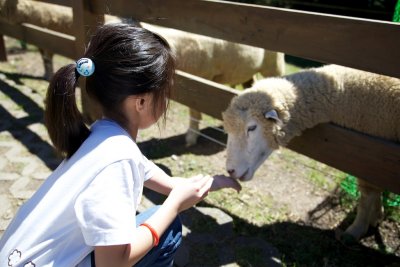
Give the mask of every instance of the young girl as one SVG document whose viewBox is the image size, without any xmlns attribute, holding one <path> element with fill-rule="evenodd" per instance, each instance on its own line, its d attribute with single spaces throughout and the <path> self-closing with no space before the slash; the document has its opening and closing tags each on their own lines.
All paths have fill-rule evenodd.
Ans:
<svg viewBox="0 0 400 267">
<path fill-rule="evenodd" d="M 98 266 L 172 266 L 174 254 L 181 241 L 181 225 L 178 214 L 194 205 L 204 198 L 209 191 L 229 187 L 240 190 L 239 184 L 224 176 L 213 177 L 201 175 L 187 179 L 170 177 L 142 155 L 135 142 L 138 130 L 149 127 L 165 115 L 174 74 L 174 59 L 167 42 L 155 34 L 142 28 L 123 24 L 111 24 L 101 27 L 96 31 L 83 58 L 72 64 L 63 67 L 56 73 L 49 86 L 46 99 L 45 122 L 50 137 L 56 149 L 65 159 L 36 192 L 20 209 L 0 240 L 0 266 Z M 75 89 L 79 76 L 86 76 L 88 93 L 102 108 L 103 118 L 95 122 L 89 130 L 84 123 L 75 103 Z M 136 211 L 140 202 L 143 186 L 164 194 L 168 196 L 163 204 L 136 216 Z"/>
</svg>

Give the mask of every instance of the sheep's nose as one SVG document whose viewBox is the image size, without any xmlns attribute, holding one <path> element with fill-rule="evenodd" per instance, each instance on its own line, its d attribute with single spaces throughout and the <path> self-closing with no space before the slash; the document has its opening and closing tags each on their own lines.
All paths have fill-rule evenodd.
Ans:
<svg viewBox="0 0 400 267">
<path fill-rule="evenodd" d="M 228 169 L 227 171 L 229 175 L 233 175 L 235 172 L 235 170 L 233 169 Z"/>
</svg>

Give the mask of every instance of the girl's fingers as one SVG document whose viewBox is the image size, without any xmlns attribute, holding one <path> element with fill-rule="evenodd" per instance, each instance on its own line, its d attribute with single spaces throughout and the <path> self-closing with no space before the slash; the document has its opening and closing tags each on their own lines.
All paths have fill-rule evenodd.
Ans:
<svg viewBox="0 0 400 267">
<path fill-rule="evenodd" d="M 192 177 L 189 179 L 193 182 L 197 182 L 204 178 L 205 176 L 201 174 L 199 174 L 197 175 Z"/>
<path fill-rule="evenodd" d="M 203 187 L 208 181 L 208 180 L 212 178 L 213 177 L 211 177 L 207 175 L 208 176 L 202 176 L 201 179 L 196 180 L 195 183 L 196 187 L 199 189 Z"/>
<path fill-rule="evenodd" d="M 203 197 L 208 194 L 208 192 L 210 189 L 212 185 L 214 179 L 210 176 L 205 176 L 203 180 L 199 181 L 200 185 L 200 187 L 198 187 L 198 191 L 201 196 Z"/>
</svg>

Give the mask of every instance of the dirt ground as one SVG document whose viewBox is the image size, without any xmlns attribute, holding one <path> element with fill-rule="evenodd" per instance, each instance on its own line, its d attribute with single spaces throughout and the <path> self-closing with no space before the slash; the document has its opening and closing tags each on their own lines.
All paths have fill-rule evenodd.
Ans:
<svg viewBox="0 0 400 267">
<path fill-rule="evenodd" d="M 400 237 L 400 207 L 387 209 L 384 220 L 377 229 L 371 229 L 370 233 L 357 244 L 346 246 L 334 239 L 337 229 L 344 230 L 354 220 L 356 201 L 340 189 L 340 182 L 345 178 L 346 174 L 286 149 L 281 149 L 273 154 L 260 168 L 252 181 L 242 183 L 243 190 L 238 194 L 228 189 L 212 193 L 198 206 L 205 207 L 216 207 L 233 218 L 233 230 L 236 235 L 257 237 L 271 244 L 280 251 L 282 266 L 400 266 Z M 172 101 L 166 126 L 153 127 L 140 133 L 138 139 L 139 145 L 147 156 L 173 175 L 187 177 L 199 173 L 218 174 L 225 173 L 225 147 L 201 136 L 197 145 L 187 148 L 184 142 L 184 135 L 188 122 L 188 109 Z M 47 82 L 38 78 L 44 74 L 41 60 L 35 48 L 30 46 L 28 51 L 22 51 L 17 42 L 8 40 L 7 44 L 9 53 L 8 62 L 0 65 L 0 72 L 9 77 L 14 77 L 21 83 L 35 89 L 36 93 L 43 95 L 47 86 Z M 226 135 L 213 127 L 220 129 L 221 122 L 205 116 L 201 124 L 202 132 L 226 144 Z M 238 246 L 237 257 L 239 266 L 260 266 L 257 259 L 259 252 L 246 250 L 244 246 Z M 70 61 L 59 56 L 55 57 L 56 68 Z M 208 255 L 206 250 L 203 255 Z"/>
</svg>

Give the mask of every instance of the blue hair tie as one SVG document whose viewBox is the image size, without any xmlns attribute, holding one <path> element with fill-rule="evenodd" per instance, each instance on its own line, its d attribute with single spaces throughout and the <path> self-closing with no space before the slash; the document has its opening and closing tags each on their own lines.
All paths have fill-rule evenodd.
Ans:
<svg viewBox="0 0 400 267">
<path fill-rule="evenodd" d="M 76 63 L 76 69 L 79 74 L 86 77 L 90 76 L 94 73 L 95 67 L 94 63 L 93 62 L 90 58 L 80 58 Z"/>
</svg>

